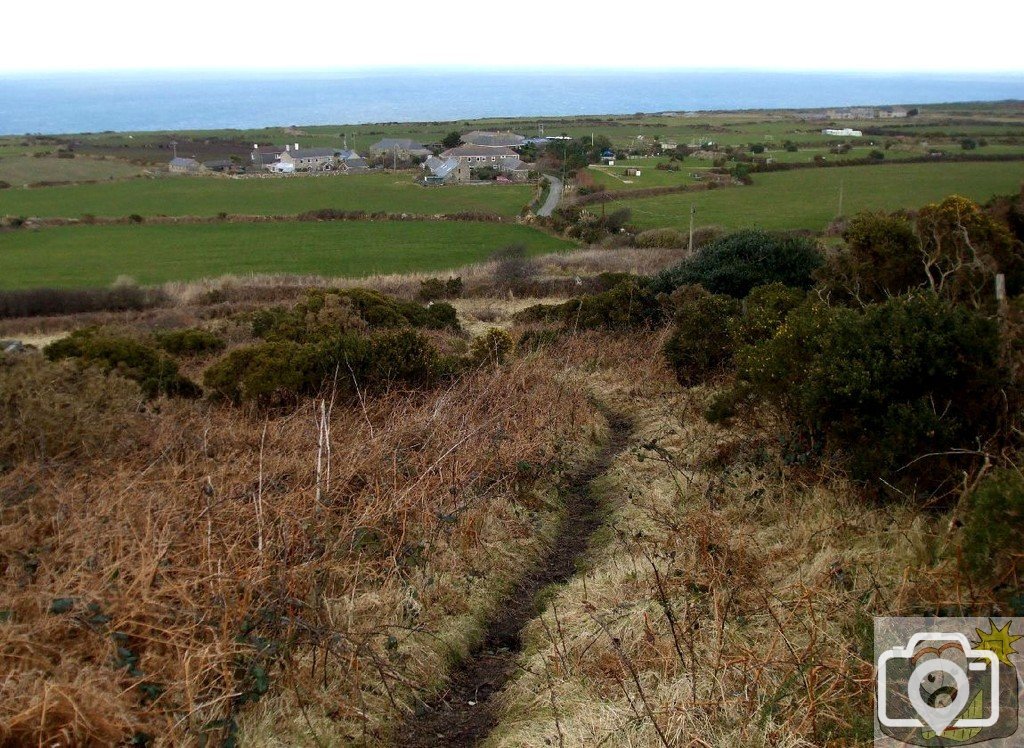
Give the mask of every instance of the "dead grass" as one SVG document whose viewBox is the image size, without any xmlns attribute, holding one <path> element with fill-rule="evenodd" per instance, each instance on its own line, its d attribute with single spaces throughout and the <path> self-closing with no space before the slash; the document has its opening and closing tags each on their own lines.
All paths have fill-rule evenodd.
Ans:
<svg viewBox="0 0 1024 748">
<path fill-rule="evenodd" d="M 537 359 L 471 375 L 449 388 L 424 395 L 397 393 L 361 405 L 309 400 L 295 411 L 265 416 L 193 402 L 158 402 L 136 440 L 70 461 L 23 460 L 0 475 L 0 608 L 0 744 L 109 745 L 146 732 L 160 745 L 185 745 L 239 735 L 247 745 L 381 744 L 392 718 L 419 692 L 442 679 L 446 664 L 466 651 L 498 589 L 537 553 L 559 508 L 543 485 L 565 463 L 572 464 L 599 434 L 599 419 L 581 392 L 556 381 L 550 363 Z M 551 405 L 536 409 L 537 397 Z"/>
</svg>

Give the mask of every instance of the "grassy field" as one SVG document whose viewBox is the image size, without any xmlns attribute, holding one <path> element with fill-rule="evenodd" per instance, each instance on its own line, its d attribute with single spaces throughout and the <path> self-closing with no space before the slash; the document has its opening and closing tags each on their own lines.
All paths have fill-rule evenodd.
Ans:
<svg viewBox="0 0 1024 748">
<path fill-rule="evenodd" d="M 84 157 L 78 157 L 71 159 L 59 158 L 55 156 L 37 157 L 22 155 L 0 157 L 0 180 L 5 181 L 16 187 L 42 181 L 74 181 L 120 179 L 141 174 L 143 170 L 139 167 L 120 160 L 109 158 L 104 159 Z M 0 205 L 4 205 L 6 195 L 0 195 Z"/>
<path fill-rule="evenodd" d="M 45 217 L 77 217 L 87 213 L 99 216 L 152 215 L 189 215 L 214 216 L 221 212 L 245 214 L 284 215 L 322 208 L 353 210 L 420 213 L 489 212 L 513 217 L 532 199 L 533 187 L 529 185 L 447 186 L 439 188 L 425 188 L 416 183 L 414 174 L 401 172 L 352 175 L 277 177 L 234 179 L 215 177 L 176 177 L 30 189 L 11 189 L 0 192 L 0 214 Z"/>
<path fill-rule="evenodd" d="M 1024 177 L 1024 163 L 995 163 L 909 164 L 805 170 L 755 175 L 753 185 L 701 192 L 619 201 L 612 205 L 628 207 L 633 211 L 633 221 L 643 228 L 671 226 L 686 228 L 690 204 L 697 205 L 697 225 L 720 225 L 727 228 L 805 229 L 820 230 L 838 213 L 840 186 L 843 190 L 843 212 L 849 216 L 861 210 L 911 208 L 957 193 L 982 202 L 995 194 L 1018 192 Z"/>
<path fill-rule="evenodd" d="M 285 273 L 359 277 L 372 274 L 441 270 L 484 260 L 498 248 L 514 243 L 525 244 L 532 253 L 552 252 L 573 246 L 567 242 L 522 225 L 460 222 L 314 222 L 259 224 L 204 224 L 180 226 L 84 226 L 0 234 L 0 288 L 105 286 L 120 276 L 128 276 L 143 284 L 235 274 Z"/>
</svg>

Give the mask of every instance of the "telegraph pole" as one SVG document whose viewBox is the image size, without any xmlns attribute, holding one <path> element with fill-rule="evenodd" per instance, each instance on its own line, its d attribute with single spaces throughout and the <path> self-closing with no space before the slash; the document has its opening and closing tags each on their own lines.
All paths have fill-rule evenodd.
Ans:
<svg viewBox="0 0 1024 748">
<path fill-rule="evenodd" d="M 689 238 L 688 251 L 691 255 L 693 251 L 694 221 L 694 217 L 696 212 L 696 208 L 695 204 L 691 204 L 690 210 L 689 231 Z"/>
</svg>

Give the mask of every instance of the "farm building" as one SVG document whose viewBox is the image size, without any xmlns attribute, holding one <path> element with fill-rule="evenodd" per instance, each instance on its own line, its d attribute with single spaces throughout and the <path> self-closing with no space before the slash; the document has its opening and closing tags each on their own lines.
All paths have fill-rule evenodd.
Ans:
<svg viewBox="0 0 1024 748">
<path fill-rule="evenodd" d="M 908 110 L 900 107 L 892 107 L 879 110 L 878 117 L 885 119 L 900 119 L 908 117 Z"/>
<path fill-rule="evenodd" d="M 287 147 L 284 153 L 280 154 L 279 162 L 291 164 L 296 171 L 311 171 L 332 170 L 335 165 L 335 156 L 336 150 L 331 148 L 307 148 L 303 149 L 296 143 L 294 149 Z"/>
<path fill-rule="evenodd" d="M 637 167 L 627 167 L 624 174 L 628 177 L 641 177 L 641 169 Z"/>
<path fill-rule="evenodd" d="M 189 173 L 191 174 L 198 173 L 202 170 L 202 166 L 196 159 L 181 157 L 175 157 L 169 162 L 168 169 L 170 173 Z"/>
<path fill-rule="evenodd" d="M 855 130 L 851 128 L 847 128 L 837 129 L 829 128 L 822 130 L 822 134 L 830 136 L 847 137 L 861 137 L 863 133 L 859 130 Z"/>
<path fill-rule="evenodd" d="M 441 159 L 431 156 L 424 165 L 425 169 L 428 173 L 423 180 L 428 184 L 439 184 L 462 183 L 470 181 L 471 173 L 469 164 L 457 158 Z"/>
<path fill-rule="evenodd" d="M 203 162 L 202 166 L 204 170 L 221 173 L 235 170 L 235 164 L 233 161 L 226 159 L 220 159 L 218 160 L 211 160 Z"/>
<path fill-rule="evenodd" d="M 370 146 L 369 152 L 372 157 L 377 157 L 386 155 L 406 159 L 416 157 L 423 157 L 431 155 L 431 151 L 423 146 L 422 144 L 410 139 L 390 138 L 385 138 Z"/>
<path fill-rule="evenodd" d="M 487 166 L 492 166 L 500 169 L 502 164 L 506 162 L 512 163 L 520 161 L 519 156 L 515 151 L 507 147 L 499 147 L 468 145 L 450 149 L 441 154 L 441 159 L 457 158 L 468 163 L 470 167 L 477 168 Z"/>
</svg>

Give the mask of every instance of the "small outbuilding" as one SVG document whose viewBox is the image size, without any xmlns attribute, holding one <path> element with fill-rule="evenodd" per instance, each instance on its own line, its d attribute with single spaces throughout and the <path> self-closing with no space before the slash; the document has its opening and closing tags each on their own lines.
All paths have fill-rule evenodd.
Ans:
<svg viewBox="0 0 1024 748">
<path fill-rule="evenodd" d="M 170 173 L 189 174 L 199 173 L 203 167 L 196 159 L 181 157 L 175 157 L 169 162 L 168 169 Z"/>
</svg>

